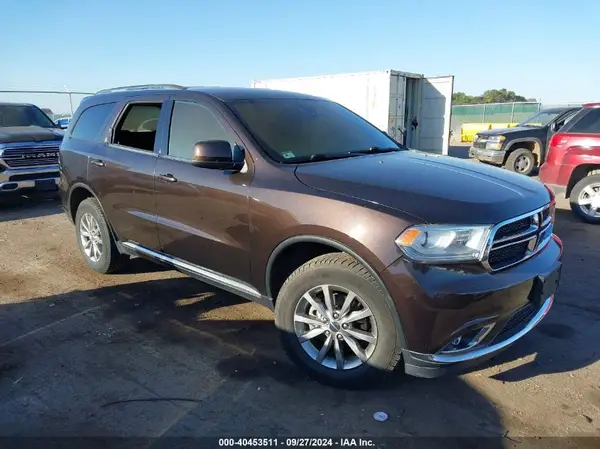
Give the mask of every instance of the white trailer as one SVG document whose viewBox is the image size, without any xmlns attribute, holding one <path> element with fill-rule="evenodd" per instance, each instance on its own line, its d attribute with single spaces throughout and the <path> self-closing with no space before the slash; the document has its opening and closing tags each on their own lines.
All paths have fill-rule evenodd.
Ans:
<svg viewBox="0 0 600 449">
<path fill-rule="evenodd" d="M 441 154 L 448 155 L 451 111 L 454 76 L 423 77 L 423 75 L 392 70 L 378 71 L 296 78 L 263 80 L 252 81 L 252 87 L 289 91 L 308 94 L 332 100 L 350 109 L 410 148 Z"/>
</svg>

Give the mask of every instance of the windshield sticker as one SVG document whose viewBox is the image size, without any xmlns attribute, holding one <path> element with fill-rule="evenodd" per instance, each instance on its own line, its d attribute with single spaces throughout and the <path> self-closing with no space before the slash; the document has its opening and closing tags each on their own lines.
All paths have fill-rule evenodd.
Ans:
<svg viewBox="0 0 600 449">
<path fill-rule="evenodd" d="M 286 159 L 293 158 L 295 157 L 294 153 L 290 151 L 285 151 L 287 152 L 282 152 L 281 155 Z"/>
</svg>

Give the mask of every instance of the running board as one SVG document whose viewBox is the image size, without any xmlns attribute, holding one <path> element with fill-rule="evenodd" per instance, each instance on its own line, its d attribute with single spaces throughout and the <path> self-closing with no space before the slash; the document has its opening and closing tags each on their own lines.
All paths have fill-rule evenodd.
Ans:
<svg viewBox="0 0 600 449">
<path fill-rule="evenodd" d="M 260 294 L 258 290 L 250 285 L 242 281 L 206 268 L 195 265 L 177 258 L 172 257 L 149 249 L 132 242 L 121 242 L 120 244 L 127 250 L 135 253 L 141 256 L 145 256 L 160 262 L 166 263 L 174 268 L 202 281 L 253 301 L 259 302 L 267 307 L 272 308 L 272 301 L 268 298 Z"/>
</svg>

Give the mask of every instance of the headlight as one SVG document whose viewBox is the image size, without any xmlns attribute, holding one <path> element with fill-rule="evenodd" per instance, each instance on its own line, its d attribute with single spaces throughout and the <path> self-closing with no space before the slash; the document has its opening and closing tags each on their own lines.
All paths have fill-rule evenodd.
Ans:
<svg viewBox="0 0 600 449">
<path fill-rule="evenodd" d="M 425 263 L 429 262 L 442 263 L 471 262 L 481 260 L 484 254 L 492 226 L 458 226 L 436 225 L 419 225 L 408 228 L 395 241 L 406 256 L 415 261 Z"/>
<path fill-rule="evenodd" d="M 505 139 L 506 139 L 505 136 L 492 136 L 492 137 L 487 138 L 486 149 L 496 150 L 500 150 L 502 146 Z"/>
</svg>

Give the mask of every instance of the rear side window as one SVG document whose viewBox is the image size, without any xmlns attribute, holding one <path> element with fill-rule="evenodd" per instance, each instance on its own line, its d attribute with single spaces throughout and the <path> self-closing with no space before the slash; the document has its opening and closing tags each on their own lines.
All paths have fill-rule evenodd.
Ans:
<svg viewBox="0 0 600 449">
<path fill-rule="evenodd" d="M 206 107 L 202 105 L 194 103 L 179 101 L 175 101 L 173 109 L 169 137 L 168 155 L 180 159 L 190 160 L 192 158 L 194 146 L 198 142 L 210 140 L 222 140 L 230 142 L 233 146 L 235 142 L 233 138 L 226 130 L 213 113 Z"/>
<path fill-rule="evenodd" d="M 571 125 L 567 132 L 572 133 L 596 134 L 600 134 L 600 108 L 594 108 L 592 109 L 585 109 L 586 112 L 577 120 L 573 120 Z"/>
<path fill-rule="evenodd" d="M 92 106 L 83 111 L 71 132 L 71 137 L 77 139 L 93 141 L 99 139 L 102 133 L 105 123 L 112 112 L 115 105 L 115 103 L 107 103 L 98 105 Z"/>
<path fill-rule="evenodd" d="M 114 135 L 113 143 L 135 149 L 153 152 L 156 136 L 159 117 L 162 105 L 159 103 L 139 103 L 135 104 L 129 104 L 115 130 Z"/>
</svg>

